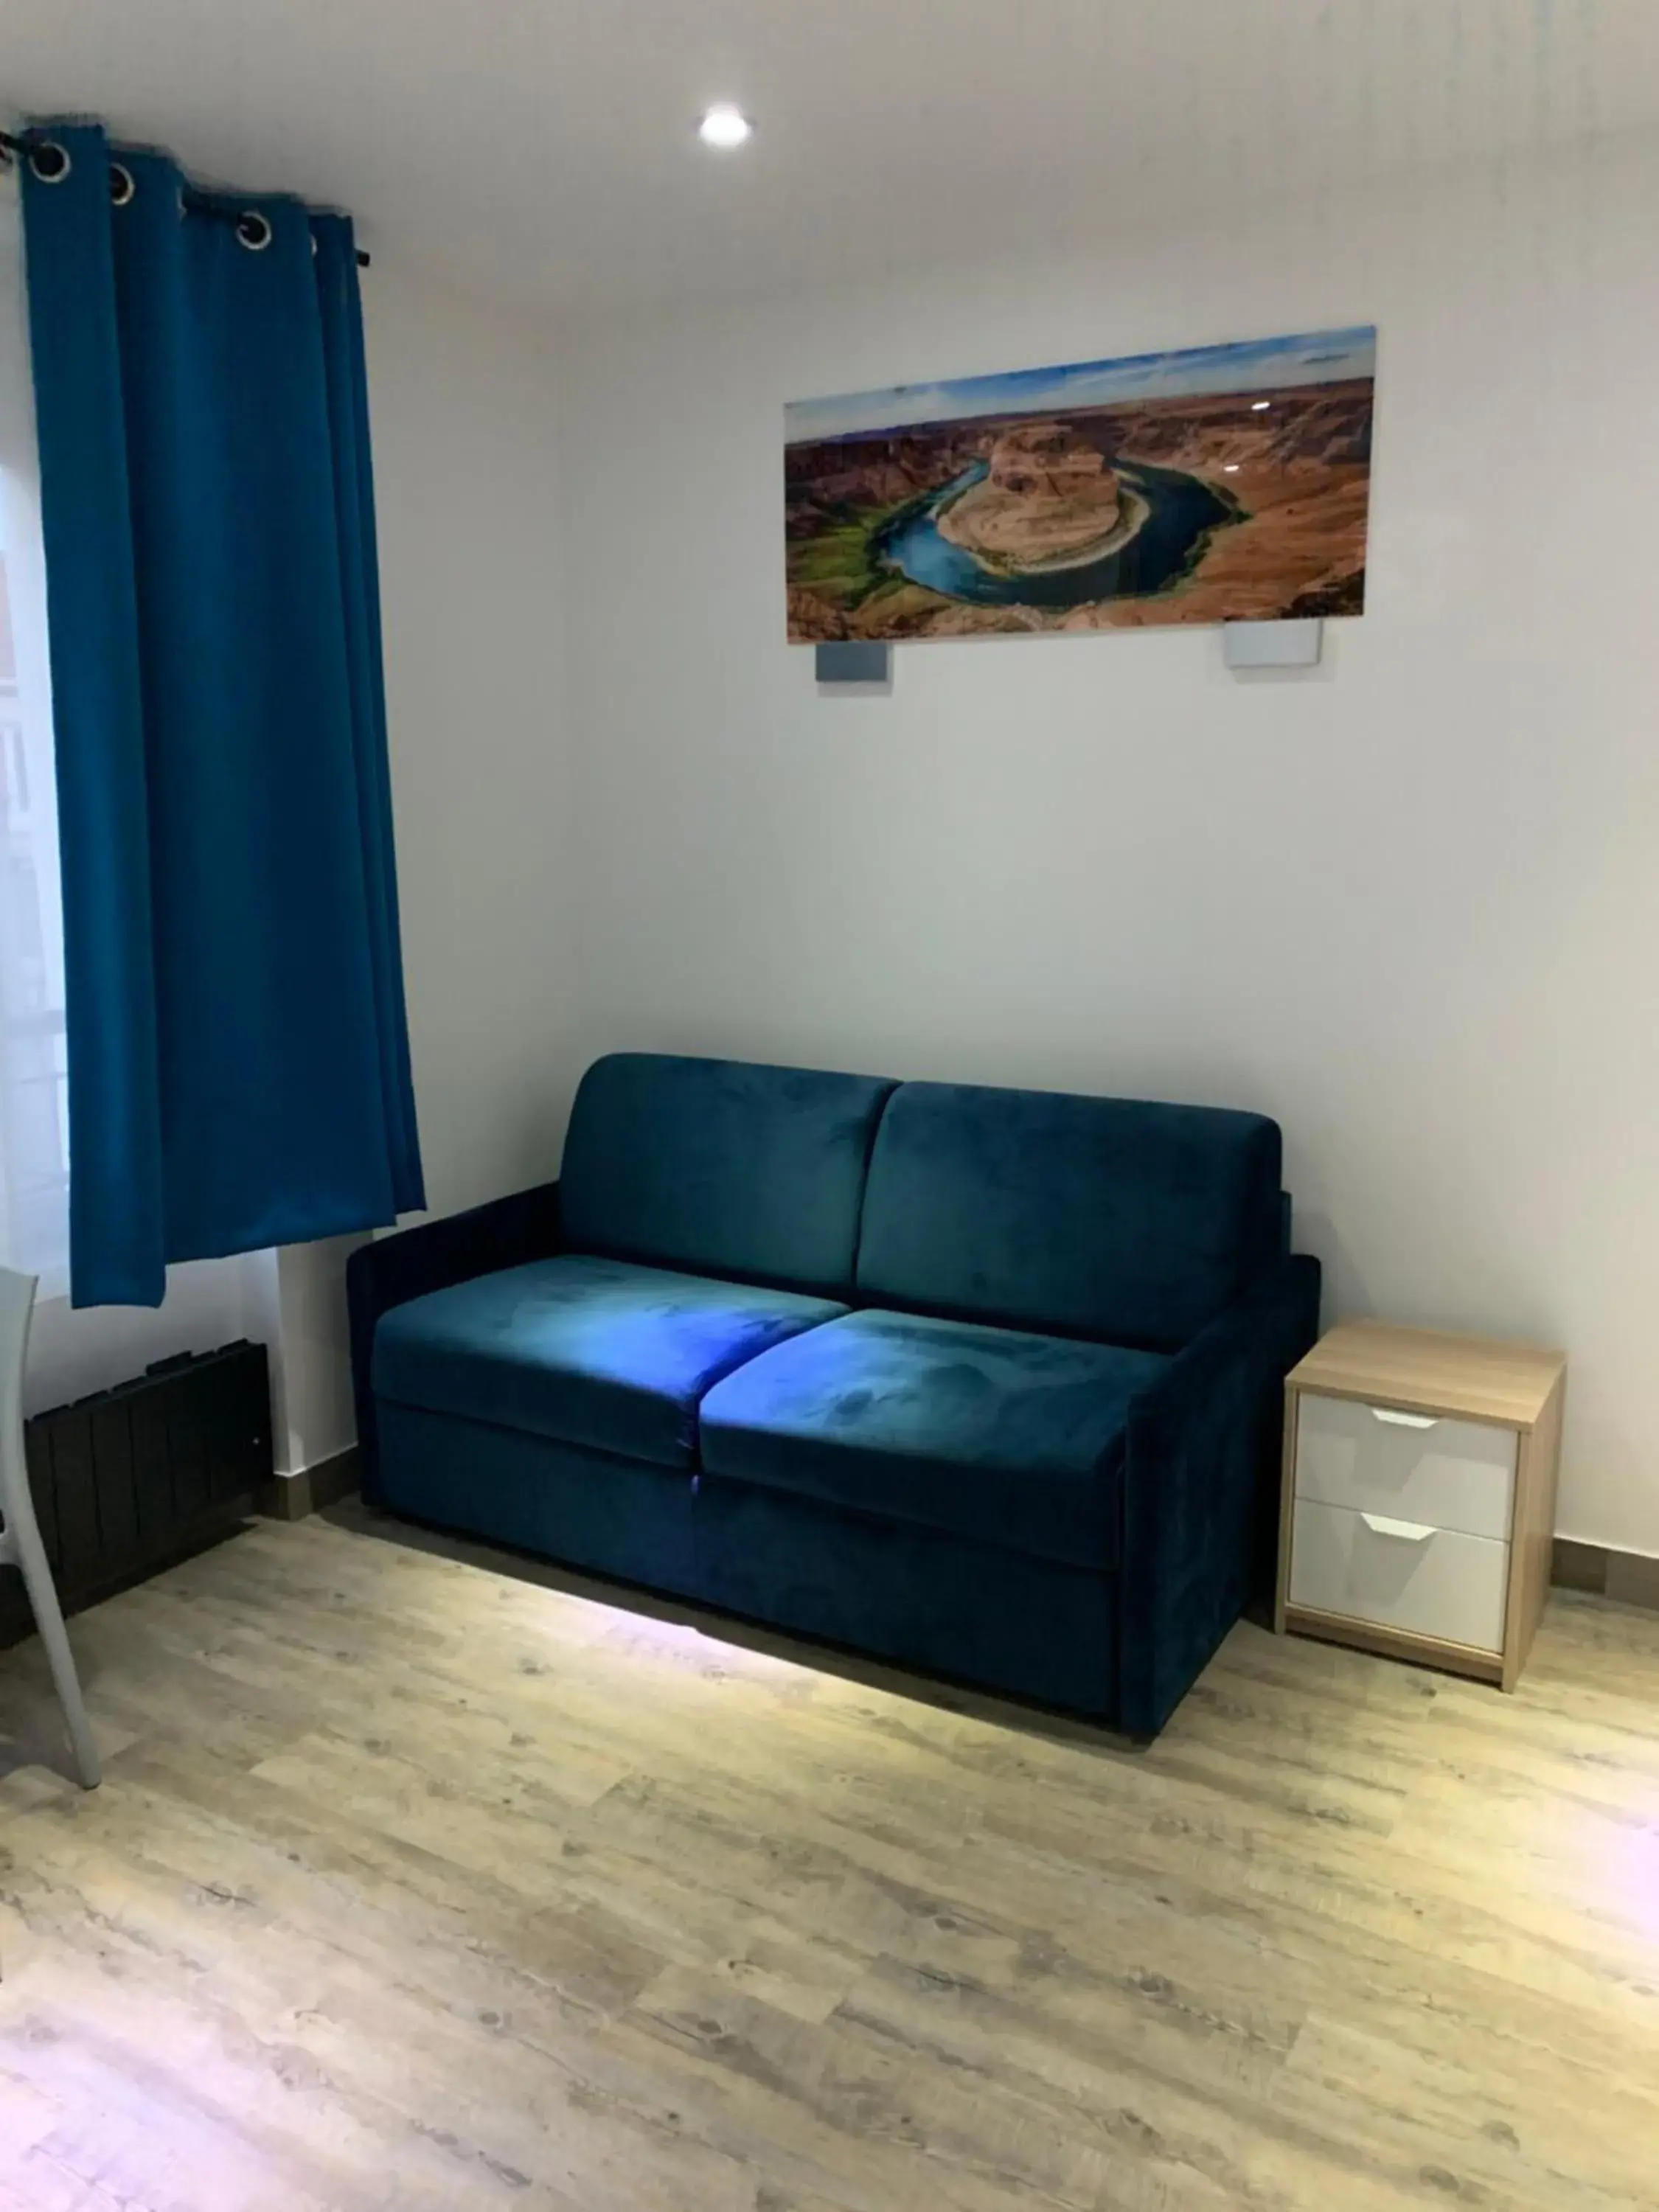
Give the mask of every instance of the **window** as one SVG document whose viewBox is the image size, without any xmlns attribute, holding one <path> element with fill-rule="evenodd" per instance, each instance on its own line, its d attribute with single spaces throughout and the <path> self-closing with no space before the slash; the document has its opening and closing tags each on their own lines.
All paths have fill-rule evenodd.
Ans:
<svg viewBox="0 0 1659 2212">
<path fill-rule="evenodd" d="M 19 205 L 15 177 L 0 178 L 0 1261 L 41 1276 L 44 1296 L 63 1291 L 68 1274 L 68 1134 L 63 944 L 37 459 L 28 364 Z"/>
</svg>

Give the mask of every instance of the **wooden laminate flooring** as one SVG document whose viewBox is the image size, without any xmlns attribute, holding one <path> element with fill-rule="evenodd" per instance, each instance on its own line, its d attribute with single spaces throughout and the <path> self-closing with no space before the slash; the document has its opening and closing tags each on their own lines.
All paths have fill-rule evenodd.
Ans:
<svg viewBox="0 0 1659 2212">
<path fill-rule="evenodd" d="M 38 1649 L 0 1655 L 0 2207 L 39 2212 L 994 2212 L 1042 2206 L 1133 2212 L 1382 2212 L 1428 2205 L 1601 2212 L 1659 2202 L 1659 1618 L 1558 1594 L 1516 1697 L 1242 1626 L 1152 1750 L 796 1651 L 411 1534 L 348 1509 L 325 1521 L 262 1525 L 73 1624 L 108 1779 L 88 1797 L 60 1772 Z"/>
</svg>

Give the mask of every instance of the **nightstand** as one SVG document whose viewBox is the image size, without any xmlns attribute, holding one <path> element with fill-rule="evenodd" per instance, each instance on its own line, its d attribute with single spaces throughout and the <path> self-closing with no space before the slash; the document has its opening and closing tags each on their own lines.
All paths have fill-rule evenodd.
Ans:
<svg viewBox="0 0 1659 2212">
<path fill-rule="evenodd" d="M 1524 1663 L 1548 1591 L 1566 1361 L 1559 1352 L 1364 1322 L 1330 1331 L 1288 1376 L 1276 1627 L 1448 1669 L 1512 1689 Z"/>
</svg>

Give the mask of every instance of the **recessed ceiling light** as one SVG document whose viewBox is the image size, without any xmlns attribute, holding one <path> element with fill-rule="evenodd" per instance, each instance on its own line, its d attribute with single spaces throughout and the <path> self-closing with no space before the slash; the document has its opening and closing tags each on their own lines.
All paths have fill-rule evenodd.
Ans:
<svg viewBox="0 0 1659 2212">
<path fill-rule="evenodd" d="M 1231 473 L 1239 472 L 1240 464 L 1234 463 L 1224 465 L 1224 472 Z"/>
<path fill-rule="evenodd" d="M 1272 401 L 1263 398 L 1252 403 L 1252 411 L 1263 411 L 1271 408 Z"/>
<path fill-rule="evenodd" d="M 732 149 L 744 143 L 752 135 L 752 125 L 738 108 L 730 103 L 720 103 L 712 106 L 705 112 L 698 126 L 699 135 L 705 144 L 721 149 Z"/>
</svg>

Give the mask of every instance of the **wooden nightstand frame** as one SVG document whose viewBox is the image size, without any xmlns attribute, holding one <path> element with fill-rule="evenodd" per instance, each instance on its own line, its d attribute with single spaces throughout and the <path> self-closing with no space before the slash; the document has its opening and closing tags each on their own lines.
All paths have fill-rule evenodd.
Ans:
<svg viewBox="0 0 1659 2212">
<path fill-rule="evenodd" d="M 1567 1363 L 1560 1352 L 1364 1322 L 1344 1324 L 1330 1331 L 1286 1378 L 1276 1628 L 1443 1668 L 1514 1690 L 1547 1601 Z M 1516 1431 L 1517 1449 L 1503 1644 L 1500 1654 L 1291 1604 L 1289 1598 L 1300 1401 L 1304 1395 L 1346 1399 L 1404 1412 L 1481 1422 Z"/>
</svg>

